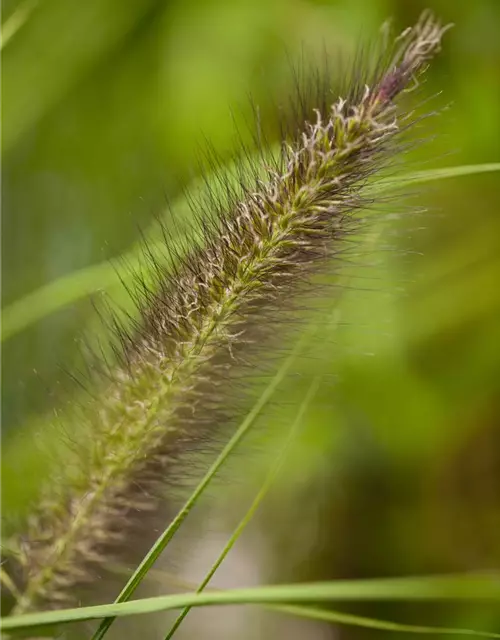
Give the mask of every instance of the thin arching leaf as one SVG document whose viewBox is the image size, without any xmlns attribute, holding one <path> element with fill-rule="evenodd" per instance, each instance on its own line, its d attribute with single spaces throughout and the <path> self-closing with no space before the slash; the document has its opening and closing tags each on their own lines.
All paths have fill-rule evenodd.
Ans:
<svg viewBox="0 0 500 640">
<path fill-rule="evenodd" d="M 118 603 L 128 601 L 166 547 L 214 477 L 227 459 L 251 428 L 283 379 L 305 344 L 308 334 L 305 334 L 295 347 L 245 418 L 236 431 L 173 520 L 159 537 L 120 593 L 115 602 Z M 113 622 L 113 617 L 105 619 L 94 635 L 93 640 L 102 639 Z"/>
<path fill-rule="evenodd" d="M 208 584 L 254 515 L 262 501 L 273 484 L 284 463 L 289 450 L 292 443 L 295 439 L 298 431 L 303 421 L 304 415 L 318 389 L 320 378 L 316 376 L 311 383 L 301 403 L 284 446 L 278 457 L 268 473 L 262 486 L 249 508 L 233 532 L 225 546 L 197 589 L 197 593 L 202 592 Z M 172 626 L 165 639 L 170 640 L 175 632 L 189 612 L 191 607 L 185 607 Z"/>
<path fill-rule="evenodd" d="M 0 622 L 0 630 L 11 633 L 31 630 L 37 627 L 89 620 L 114 618 L 183 608 L 187 606 L 202 606 L 256 604 L 262 605 L 273 604 L 309 603 L 344 601 L 432 601 L 489 602 L 497 607 L 500 602 L 500 575 L 469 574 L 464 576 L 449 576 L 336 581 L 315 583 L 271 586 L 162 596 L 111 604 L 26 614 L 2 618 Z"/>
<path fill-rule="evenodd" d="M 133 277 L 134 268 L 139 268 L 143 246 L 133 249 L 118 261 L 127 265 L 126 269 L 116 267 L 114 262 L 108 261 L 73 272 L 37 289 L 6 307 L 2 315 L 2 329 L 1 340 L 6 340 L 47 316 L 97 291 L 109 289 L 120 284 L 120 280 L 126 282 Z M 371 188 L 379 195 L 406 186 L 421 184 L 433 181 L 499 171 L 500 163 L 490 163 L 488 164 L 466 165 L 417 172 L 381 181 Z M 185 209 L 185 201 L 178 205 Z"/>
<path fill-rule="evenodd" d="M 370 629 L 403 633 L 431 635 L 466 635 L 489 638 L 500 638 L 500 634 L 496 633 L 469 629 L 438 627 L 423 625 L 418 625 L 399 623 L 391 621 L 370 618 L 346 613 L 338 611 L 313 607 L 292 605 L 274 605 L 265 608 L 279 612 L 299 617 L 338 624 L 361 627 Z"/>
</svg>

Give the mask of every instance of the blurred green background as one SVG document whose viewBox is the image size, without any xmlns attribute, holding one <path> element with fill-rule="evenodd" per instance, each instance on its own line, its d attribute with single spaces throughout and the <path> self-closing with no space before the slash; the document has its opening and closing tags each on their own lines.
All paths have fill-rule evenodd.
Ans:
<svg viewBox="0 0 500 640">
<path fill-rule="evenodd" d="M 196 176 L 206 138 L 224 158 L 235 150 L 234 127 L 252 118 L 248 95 L 260 106 L 263 119 L 273 111 L 273 101 L 289 92 L 289 62 L 303 51 L 342 50 L 347 58 L 361 38 L 373 35 L 388 16 L 403 29 L 427 6 L 456 27 L 446 36 L 443 54 L 433 65 L 423 93 L 443 93 L 432 102 L 432 108 L 453 104 L 422 131 L 438 136 L 412 156 L 411 169 L 498 161 L 500 153 L 500 3 L 496 0 L 457 1 L 323 0 L 49 0 L 3 1 L 2 263 L 3 309 L 53 281 L 124 254 L 160 213 L 168 226 L 172 218 L 166 203 L 176 201 Z M 396 219 L 380 231 L 379 253 L 368 268 L 373 280 L 346 294 L 338 304 L 343 326 L 323 335 L 319 354 L 301 363 L 301 376 L 290 380 L 278 399 L 282 423 L 316 371 L 328 373 L 307 423 L 299 453 L 259 519 L 272 580 L 322 579 L 500 568 L 500 229 L 498 176 L 493 174 L 435 182 L 415 195 L 410 203 L 429 207 L 427 214 Z M 28 324 L 11 322 L 3 346 L 4 509 L 6 517 L 24 501 L 49 465 L 31 441 L 42 436 L 46 418 L 64 398 L 67 374 L 79 361 L 79 335 L 95 323 L 95 288 L 109 289 L 97 271 L 83 286 L 84 296 Z M 500 630 L 500 617 L 485 608 L 376 606 L 355 609 L 376 616 L 416 622 Z M 378 632 L 281 621 L 291 636 L 306 628 L 307 638 L 378 638 Z M 282 637 L 275 618 L 247 631 L 249 637 Z M 57 293 L 71 299 L 75 278 Z M 40 303 L 28 298 L 23 319 Z"/>
</svg>

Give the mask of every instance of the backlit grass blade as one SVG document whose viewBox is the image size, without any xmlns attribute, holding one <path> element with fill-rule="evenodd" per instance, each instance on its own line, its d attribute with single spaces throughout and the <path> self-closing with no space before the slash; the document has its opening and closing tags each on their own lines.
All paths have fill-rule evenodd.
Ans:
<svg viewBox="0 0 500 640">
<path fill-rule="evenodd" d="M 125 283 L 132 278 L 134 268 L 139 266 L 142 248 L 136 248 L 126 255 L 125 261 L 131 268 L 117 271 L 113 262 L 108 261 L 79 270 L 62 277 L 42 287 L 7 306 L 2 313 L 2 341 L 10 338 L 50 314 L 87 296 L 93 292 L 107 289 L 120 283 L 121 278 Z M 487 164 L 467 165 L 416 172 L 381 181 L 372 187 L 373 191 L 378 194 L 389 192 L 403 186 L 416 185 L 439 180 L 500 171 L 500 163 L 489 163 Z M 181 206 L 186 207 L 184 201 Z"/>
<path fill-rule="evenodd" d="M 27 614 L 2 618 L 0 622 L 0 629 L 5 632 L 20 632 L 43 626 L 97 619 L 107 619 L 183 608 L 187 606 L 209 606 L 253 604 L 265 605 L 270 604 L 312 603 L 342 601 L 382 601 L 386 600 L 409 601 L 433 601 L 484 602 L 494 604 L 497 609 L 500 604 L 500 574 L 469 574 L 465 576 L 448 576 L 335 581 L 331 582 L 269 586 L 219 591 L 170 595 L 110 604 Z"/>
<path fill-rule="evenodd" d="M 273 605 L 267 608 L 274 611 L 309 619 L 345 625 L 362 627 L 371 629 L 403 633 L 419 634 L 446 635 L 466 635 L 489 638 L 500 638 L 500 634 L 496 633 L 469 629 L 438 627 L 423 625 L 416 625 L 399 623 L 349 614 L 342 612 L 325 609 L 321 609 L 314 607 L 291 605 Z"/>
<path fill-rule="evenodd" d="M 382 179 L 372 186 L 373 190 L 378 193 L 384 193 L 395 188 L 426 183 L 444 179 L 463 177 L 467 176 L 500 171 L 500 163 L 483 163 L 485 164 L 464 165 L 453 167 L 448 167 L 419 171 L 410 173 L 391 179 Z"/>
<path fill-rule="evenodd" d="M 284 378 L 291 365 L 302 349 L 308 336 L 306 332 L 287 358 L 275 376 L 267 386 L 253 407 L 207 472 L 174 519 L 157 540 L 120 593 L 115 602 L 124 602 L 129 599 L 168 544 L 215 475 L 238 444 L 248 432 L 263 409 L 269 401 L 277 388 Z M 113 618 L 109 617 L 102 624 L 93 636 L 93 640 L 101 639 L 113 622 Z"/>
<path fill-rule="evenodd" d="M 26 0 L 20 4 L 1 26 L 0 50 L 2 50 L 27 21 L 38 3 L 38 0 Z"/>
<path fill-rule="evenodd" d="M 282 451 L 274 464 L 271 468 L 262 486 L 251 505 L 236 528 L 219 556 L 197 589 L 197 593 L 202 592 L 208 584 L 254 515 L 262 501 L 274 482 L 284 463 L 289 450 L 292 443 L 295 439 L 298 431 L 302 423 L 304 415 L 318 389 L 320 378 L 316 376 L 313 380 L 299 408 Z M 176 620 L 164 640 L 170 640 L 190 610 L 190 607 L 185 607 Z"/>
</svg>

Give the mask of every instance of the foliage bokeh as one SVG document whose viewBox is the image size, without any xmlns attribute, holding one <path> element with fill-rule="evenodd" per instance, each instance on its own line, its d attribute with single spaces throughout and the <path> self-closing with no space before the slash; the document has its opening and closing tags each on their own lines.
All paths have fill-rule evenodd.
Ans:
<svg viewBox="0 0 500 640">
<path fill-rule="evenodd" d="M 2 222 L 3 308 L 55 279 L 125 253 L 160 211 L 169 222 L 168 201 L 174 201 L 196 176 L 205 138 L 224 156 L 235 150 L 234 121 L 242 125 L 251 115 L 248 94 L 261 108 L 263 120 L 273 109 L 270 97 L 290 89 L 284 83 L 290 58 L 306 50 L 341 49 L 348 57 L 362 35 L 372 34 L 389 15 L 403 28 L 429 4 L 444 20 L 456 23 L 424 90 L 430 95 L 442 91 L 441 105 L 452 100 L 452 107 L 439 115 L 438 136 L 413 155 L 413 168 L 495 161 L 500 157 L 500 42 L 496 36 L 500 22 L 500 6 L 496 0 L 456 1 L 327 0 L 171 0 L 3 1 L 2 25 L 21 15 L 20 26 L 3 45 L 3 159 Z M 344 325 L 324 341 L 321 357 L 305 362 L 299 379 L 290 382 L 279 399 L 284 411 L 318 370 L 326 374 L 317 405 L 308 422 L 301 451 L 261 518 L 276 577 L 289 580 L 421 573 L 498 568 L 500 564 L 500 322 L 500 195 L 495 174 L 436 182 L 413 199 L 430 208 L 425 216 L 405 218 L 383 232 L 383 242 L 397 245 L 374 266 L 373 283 L 348 294 L 341 308 Z M 49 315 L 11 336 L 3 345 L 4 509 L 16 510 L 45 465 L 27 443 L 58 404 L 65 374 L 79 359 L 75 337 L 94 320 L 91 296 Z M 480 609 L 379 606 L 363 609 L 373 616 L 422 620 L 449 626 L 500 628 L 500 618 Z M 338 632 L 347 639 L 376 633 L 345 628 Z"/>
</svg>

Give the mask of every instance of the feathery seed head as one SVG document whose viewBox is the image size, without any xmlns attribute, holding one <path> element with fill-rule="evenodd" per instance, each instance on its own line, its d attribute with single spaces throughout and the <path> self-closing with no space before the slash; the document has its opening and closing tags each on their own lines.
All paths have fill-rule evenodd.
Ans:
<svg viewBox="0 0 500 640">
<path fill-rule="evenodd" d="M 95 565 L 105 566 L 111 552 L 120 547 L 142 512 L 158 507 L 157 489 L 178 480 L 175 476 L 175 459 L 194 443 L 213 438 L 213 430 L 229 416 L 220 398 L 220 383 L 241 360 L 251 340 L 251 331 L 264 331 L 263 318 L 307 286 L 307 277 L 338 252 L 342 238 L 356 230 L 355 213 L 366 201 L 363 190 L 366 182 L 387 160 L 401 125 L 394 100 L 416 79 L 439 48 L 442 36 L 448 27 L 443 27 L 427 12 L 416 25 L 397 38 L 395 55 L 370 84 L 359 83 L 349 89 L 347 100 L 339 98 L 325 110 L 310 104 L 311 121 L 303 122 L 299 133 L 285 136 L 278 156 L 262 150 L 259 163 L 237 190 L 226 181 L 226 209 L 211 195 L 216 215 L 202 217 L 203 246 L 190 252 L 171 273 L 155 264 L 155 285 L 141 287 L 140 323 L 131 335 L 119 334 L 124 354 L 100 396 L 84 410 L 88 441 L 79 454 L 79 466 L 64 483 L 50 485 L 38 509 L 27 523 L 20 548 L 22 578 L 17 612 L 41 606 L 56 606 L 79 585 L 93 578 Z M 272 319 L 267 329 L 278 326 Z"/>
</svg>

